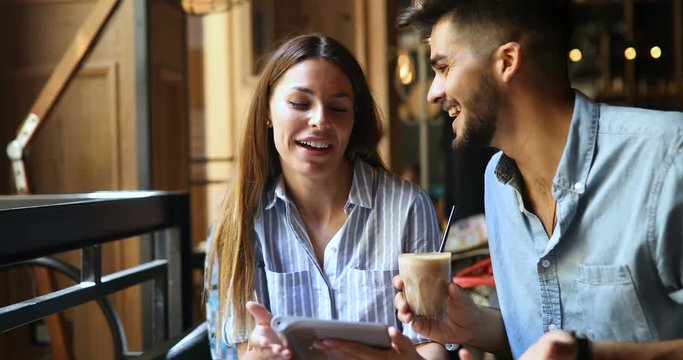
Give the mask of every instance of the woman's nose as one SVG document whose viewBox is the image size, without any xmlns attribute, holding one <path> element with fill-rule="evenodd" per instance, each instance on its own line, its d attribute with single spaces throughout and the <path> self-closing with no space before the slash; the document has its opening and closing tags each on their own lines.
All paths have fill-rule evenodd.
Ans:
<svg viewBox="0 0 683 360">
<path fill-rule="evenodd" d="M 309 125 L 316 127 L 320 129 L 327 129 L 330 125 L 329 115 L 323 106 L 318 106 L 313 109 L 311 116 L 309 120 Z"/>
</svg>

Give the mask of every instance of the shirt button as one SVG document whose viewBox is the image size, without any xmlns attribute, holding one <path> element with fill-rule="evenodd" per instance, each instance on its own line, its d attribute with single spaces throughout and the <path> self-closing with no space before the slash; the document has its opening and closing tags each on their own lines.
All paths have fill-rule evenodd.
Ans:
<svg viewBox="0 0 683 360">
<path fill-rule="evenodd" d="M 337 248 L 333 247 L 330 249 L 332 253 L 336 253 L 337 252 Z"/>
<path fill-rule="evenodd" d="M 549 332 L 550 331 L 553 331 L 557 329 L 556 325 L 554 324 L 550 324 L 548 327 Z"/>
<path fill-rule="evenodd" d="M 578 191 L 582 191 L 584 187 L 584 185 L 582 183 L 578 182 L 573 185 L 574 190 Z"/>
<path fill-rule="evenodd" d="M 549 268 L 551 264 L 552 263 L 548 260 L 546 259 L 542 261 L 541 264 L 543 268 Z"/>
</svg>

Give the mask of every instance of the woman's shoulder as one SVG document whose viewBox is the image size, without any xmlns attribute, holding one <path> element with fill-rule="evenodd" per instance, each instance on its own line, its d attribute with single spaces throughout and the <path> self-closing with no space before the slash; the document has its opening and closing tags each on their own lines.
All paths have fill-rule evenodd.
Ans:
<svg viewBox="0 0 683 360">
<path fill-rule="evenodd" d="M 426 191 L 412 182 L 401 178 L 396 174 L 388 170 L 380 168 L 376 168 L 378 189 L 378 194 L 382 194 L 382 197 L 400 199 L 404 204 L 407 199 L 410 204 L 419 198 L 430 199 Z"/>
</svg>

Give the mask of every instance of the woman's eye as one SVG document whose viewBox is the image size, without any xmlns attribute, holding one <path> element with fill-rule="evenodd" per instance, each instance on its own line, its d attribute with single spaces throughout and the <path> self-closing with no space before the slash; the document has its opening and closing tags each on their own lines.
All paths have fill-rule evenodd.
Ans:
<svg viewBox="0 0 683 360">
<path fill-rule="evenodd" d="M 305 109 L 309 106 L 308 105 L 307 103 L 303 103 L 297 102 L 289 101 L 289 103 L 293 108 L 298 109 Z"/>
<path fill-rule="evenodd" d="M 347 108 L 337 107 L 331 107 L 330 109 L 335 112 L 341 113 L 345 113 L 349 110 Z"/>
</svg>

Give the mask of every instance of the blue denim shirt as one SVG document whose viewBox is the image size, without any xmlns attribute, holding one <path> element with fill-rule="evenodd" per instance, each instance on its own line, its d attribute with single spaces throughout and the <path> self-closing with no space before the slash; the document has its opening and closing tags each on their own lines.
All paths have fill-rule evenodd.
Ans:
<svg viewBox="0 0 683 360">
<path fill-rule="evenodd" d="M 594 103 L 578 92 L 567 140 L 554 180 L 552 193 L 557 202 L 557 224 L 552 236 L 548 237 L 539 218 L 529 211 L 522 198 L 522 180 L 514 161 L 501 153 L 494 155 L 487 168 L 485 178 L 485 202 L 491 254 L 502 315 L 513 356 L 518 357 L 545 332 L 560 329 L 581 331 L 592 339 L 638 342 L 683 338 L 683 175 L 683 113 L 617 107 Z"/>
</svg>

